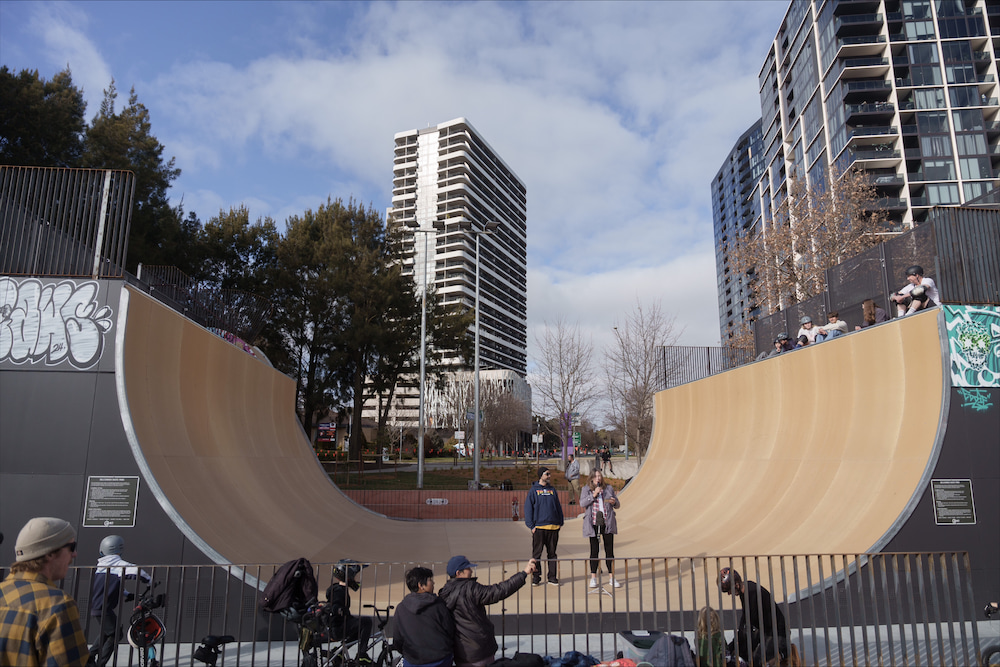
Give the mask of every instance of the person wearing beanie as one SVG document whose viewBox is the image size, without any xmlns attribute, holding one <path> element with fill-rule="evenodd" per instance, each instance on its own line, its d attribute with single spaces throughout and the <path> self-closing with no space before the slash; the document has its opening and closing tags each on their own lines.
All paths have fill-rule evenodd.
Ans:
<svg viewBox="0 0 1000 667">
<path fill-rule="evenodd" d="M 455 627 L 454 644 L 454 660 L 456 667 L 484 667 L 493 664 L 498 646 L 493 625 L 486 612 L 485 606 L 499 602 L 509 597 L 525 585 L 528 575 L 536 572 L 537 565 L 534 559 L 530 560 L 523 570 L 515 573 L 508 579 L 492 585 L 479 584 L 475 575 L 475 565 L 463 555 L 455 555 L 448 561 L 447 568 L 449 579 L 438 594 L 453 615 Z"/>
<path fill-rule="evenodd" d="M 559 532 L 564 522 L 561 504 L 556 490 L 551 483 L 551 473 L 547 467 L 540 467 L 538 481 L 530 488 L 524 503 L 524 519 L 526 526 L 532 531 L 532 559 L 540 562 L 543 547 L 546 553 L 547 567 L 547 579 L 549 584 L 559 586 L 556 561 Z M 533 573 L 532 584 L 536 586 L 541 585 L 541 565 Z"/>
<path fill-rule="evenodd" d="M 55 586 L 55 582 L 65 578 L 70 564 L 76 555 L 76 531 L 67 521 L 51 517 L 38 517 L 28 521 L 19 533 L 15 546 L 16 561 L 10 567 L 9 574 L 0 585 L 0 665 L 56 665 L 73 667 L 86 665 L 91 656 L 81 625 L 78 607 L 74 599 Z"/>
</svg>

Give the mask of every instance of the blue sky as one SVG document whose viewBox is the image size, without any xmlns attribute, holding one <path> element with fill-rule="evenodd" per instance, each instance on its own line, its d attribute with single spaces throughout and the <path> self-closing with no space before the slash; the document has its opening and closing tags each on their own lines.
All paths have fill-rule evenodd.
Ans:
<svg viewBox="0 0 1000 667">
<path fill-rule="evenodd" d="M 281 222 L 332 197 L 354 198 L 383 211 L 390 204 L 394 133 L 466 117 L 525 182 L 528 191 L 529 341 L 537 328 L 560 317 L 580 325 L 599 351 L 636 301 L 659 303 L 675 319 L 681 345 L 713 345 L 720 341 L 709 185 L 736 139 L 760 114 L 756 75 L 787 7 L 787 1 L 687 2 L 215 2 L 34 2 L 5 0 L 0 3 L 0 63 L 14 70 L 37 69 L 46 80 L 68 64 L 93 116 L 113 76 L 123 102 L 132 86 L 150 111 L 154 132 L 183 173 L 169 194 L 205 221 L 233 205 L 246 204 L 254 217 L 270 216 Z"/>
</svg>

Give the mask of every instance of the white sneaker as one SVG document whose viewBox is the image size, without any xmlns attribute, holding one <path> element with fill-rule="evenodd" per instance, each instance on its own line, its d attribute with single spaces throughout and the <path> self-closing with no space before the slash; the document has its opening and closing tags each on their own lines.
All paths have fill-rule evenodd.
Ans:
<svg viewBox="0 0 1000 667">
<path fill-rule="evenodd" d="M 614 588 L 620 588 L 622 587 L 622 583 L 612 577 L 609 582 Z"/>
<path fill-rule="evenodd" d="M 598 584 L 596 577 L 591 579 L 589 583 L 589 588 L 597 588 Z"/>
</svg>

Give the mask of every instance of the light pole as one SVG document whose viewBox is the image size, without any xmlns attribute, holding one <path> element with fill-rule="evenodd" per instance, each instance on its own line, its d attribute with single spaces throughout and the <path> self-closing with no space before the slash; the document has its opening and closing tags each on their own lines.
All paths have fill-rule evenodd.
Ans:
<svg viewBox="0 0 1000 667">
<path fill-rule="evenodd" d="M 424 467 L 425 405 L 426 346 L 426 307 L 428 283 L 427 267 L 428 261 L 428 235 L 437 231 L 436 229 L 417 229 L 413 230 L 415 234 L 420 233 L 424 234 L 424 259 L 421 307 L 421 326 L 419 386 L 418 433 L 418 465 L 417 488 L 423 489 Z"/>
<path fill-rule="evenodd" d="M 491 221 L 484 224 L 482 229 L 469 229 L 468 231 L 475 239 L 476 250 L 475 255 L 475 309 L 474 360 L 474 484 L 476 490 L 480 489 L 480 460 L 481 456 L 480 435 L 480 296 L 480 235 L 493 233 L 501 224 L 496 221 Z"/>
<path fill-rule="evenodd" d="M 629 455 L 627 425 L 627 404 L 626 400 L 627 386 L 623 389 L 622 396 L 622 406 L 624 425 L 624 437 L 625 459 L 627 462 Z M 614 329 L 616 336 L 622 349 L 623 363 L 624 361 L 624 345 L 621 340 L 617 325 Z"/>
</svg>

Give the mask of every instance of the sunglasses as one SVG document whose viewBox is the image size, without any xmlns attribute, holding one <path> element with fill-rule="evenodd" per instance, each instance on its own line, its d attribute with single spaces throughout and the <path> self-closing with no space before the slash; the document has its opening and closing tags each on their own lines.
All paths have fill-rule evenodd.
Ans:
<svg viewBox="0 0 1000 667">
<path fill-rule="evenodd" d="M 66 549 L 67 547 L 71 553 L 75 553 L 77 550 L 78 543 L 76 540 L 65 545 Z"/>
</svg>

